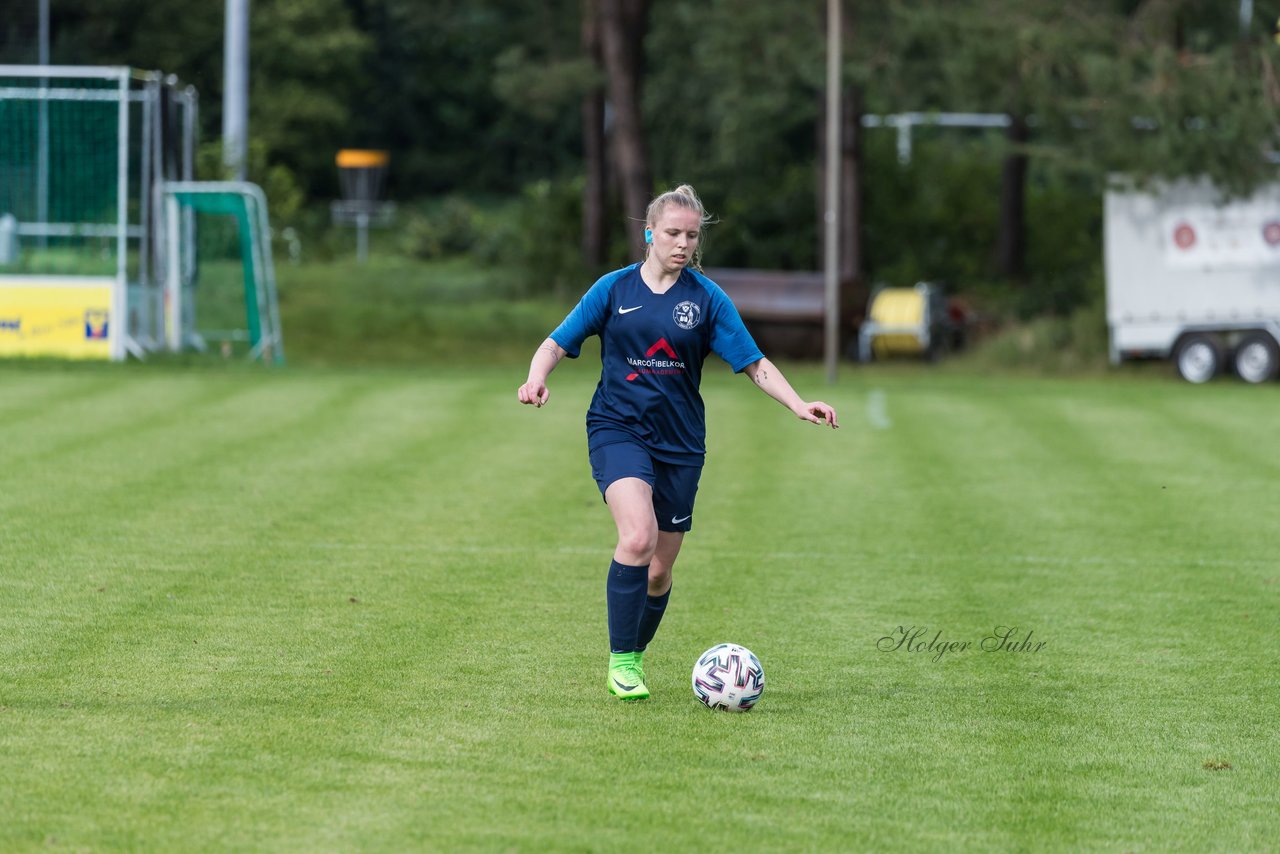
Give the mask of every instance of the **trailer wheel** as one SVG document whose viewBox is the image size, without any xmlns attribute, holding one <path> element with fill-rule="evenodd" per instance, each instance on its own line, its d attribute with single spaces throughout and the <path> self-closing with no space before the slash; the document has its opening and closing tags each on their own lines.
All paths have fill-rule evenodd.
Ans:
<svg viewBox="0 0 1280 854">
<path fill-rule="evenodd" d="M 1234 362 L 1236 373 L 1247 382 L 1256 384 L 1269 381 L 1275 377 L 1280 369 L 1280 348 L 1272 336 L 1264 332 L 1253 332 L 1245 337 L 1235 351 Z"/>
<path fill-rule="evenodd" d="M 1193 334 L 1184 339 L 1177 349 L 1175 362 L 1178 373 L 1186 381 L 1198 384 L 1207 382 L 1215 377 L 1221 369 L 1223 361 L 1222 347 L 1213 336 L 1205 334 Z"/>
</svg>

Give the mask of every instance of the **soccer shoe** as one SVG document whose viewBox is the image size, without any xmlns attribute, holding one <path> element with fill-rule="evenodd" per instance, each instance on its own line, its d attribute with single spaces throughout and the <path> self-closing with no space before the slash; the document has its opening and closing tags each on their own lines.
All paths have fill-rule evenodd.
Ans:
<svg viewBox="0 0 1280 854">
<path fill-rule="evenodd" d="M 644 661 L 645 650 L 638 650 L 635 654 L 635 666 L 639 672 L 641 681 L 645 681 L 646 677 L 644 667 Z"/>
<path fill-rule="evenodd" d="M 643 700 L 649 697 L 650 693 L 644 682 L 643 673 L 637 665 L 637 652 L 628 653 L 611 653 L 608 675 L 608 685 L 610 693 L 625 701 Z"/>
</svg>

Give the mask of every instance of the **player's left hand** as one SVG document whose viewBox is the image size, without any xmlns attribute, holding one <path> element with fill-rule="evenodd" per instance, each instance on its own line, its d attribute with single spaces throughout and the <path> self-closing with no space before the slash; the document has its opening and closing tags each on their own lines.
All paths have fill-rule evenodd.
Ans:
<svg viewBox="0 0 1280 854">
<path fill-rule="evenodd" d="M 839 427 L 836 411 L 833 407 L 821 401 L 805 402 L 801 411 L 797 413 L 800 418 L 816 424 L 825 424 L 834 429 Z"/>
</svg>

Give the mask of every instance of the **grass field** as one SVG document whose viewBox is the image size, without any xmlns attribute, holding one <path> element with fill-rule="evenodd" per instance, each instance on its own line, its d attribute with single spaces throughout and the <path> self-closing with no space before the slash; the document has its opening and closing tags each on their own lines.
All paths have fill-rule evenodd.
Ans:
<svg viewBox="0 0 1280 854">
<path fill-rule="evenodd" d="M 561 321 L 571 304 L 548 295 L 532 296 L 524 293 L 516 271 L 478 265 L 466 258 L 421 263 L 392 255 L 374 255 L 365 266 L 349 259 L 278 266 L 280 312 L 289 364 L 313 367 L 373 367 L 482 360 L 489 365 L 527 361 L 531 348 Z M 211 330 L 246 329 L 242 272 L 238 262 L 216 261 L 202 264 L 196 327 L 207 336 Z M 247 345 L 237 344 L 237 355 L 247 352 Z"/>
<path fill-rule="evenodd" d="M 606 695 L 603 589 L 613 530 L 586 467 L 582 419 L 597 369 L 587 358 L 556 372 L 550 406 L 538 411 L 514 403 L 523 369 L 281 370 L 0 366 L 0 850 L 267 850 L 398 851 L 1273 850 L 1279 838 L 1276 662 L 1280 620 L 1275 507 L 1280 465 L 1267 432 L 1280 415 L 1280 392 L 1225 382 L 1201 389 L 1158 378 L 1051 380 L 848 367 L 834 389 L 809 368 L 789 372 L 801 391 L 839 406 L 843 428 L 835 433 L 800 424 L 742 379 L 714 370 L 705 381 L 711 450 L 666 621 L 647 659 L 653 700 L 624 706 Z M 764 698 L 749 715 L 715 714 L 695 704 L 687 674 L 699 651 L 725 639 L 752 647 L 768 673 Z M 981 649 L 1002 625 L 1033 643 L 1018 651 Z"/>
</svg>

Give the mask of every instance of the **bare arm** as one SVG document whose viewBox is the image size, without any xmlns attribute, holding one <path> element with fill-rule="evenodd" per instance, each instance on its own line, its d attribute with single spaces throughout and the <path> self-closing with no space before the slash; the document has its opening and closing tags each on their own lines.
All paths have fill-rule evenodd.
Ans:
<svg viewBox="0 0 1280 854">
<path fill-rule="evenodd" d="M 521 404 L 531 404 L 539 408 L 549 400 L 549 391 L 546 385 L 547 378 L 567 352 L 549 337 L 540 345 L 532 358 L 527 379 L 518 389 L 518 398 Z"/>
<path fill-rule="evenodd" d="M 779 369 L 768 358 L 763 358 L 745 367 L 744 371 L 756 386 L 793 412 L 797 417 L 815 424 L 826 424 L 833 428 L 838 428 L 837 416 L 834 408 L 822 401 L 805 401 L 796 392 Z"/>
</svg>

